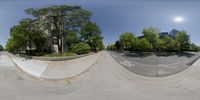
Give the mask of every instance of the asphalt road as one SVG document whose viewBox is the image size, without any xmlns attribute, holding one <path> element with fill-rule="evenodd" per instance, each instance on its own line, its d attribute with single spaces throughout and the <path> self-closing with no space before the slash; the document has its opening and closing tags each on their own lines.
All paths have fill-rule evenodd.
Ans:
<svg viewBox="0 0 200 100">
<path fill-rule="evenodd" d="M 199 53 L 183 53 L 175 55 L 165 56 L 158 56 L 154 54 L 143 54 L 143 55 L 136 53 L 122 53 L 109 51 L 111 52 L 109 52 L 115 60 L 125 68 L 130 71 L 141 75 L 152 77 L 159 77 L 166 76 L 170 75 L 175 74 L 184 70 L 191 66 L 194 61 L 199 57 Z"/>
<path fill-rule="evenodd" d="M 105 52 L 105 53 L 98 61 L 94 68 L 80 77 L 79 79 L 71 83 L 67 82 L 50 82 L 38 79 L 31 78 L 20 71 L 16 67 L 11 65 L 10 59 L 5 56 L 6 55 L 1 55 L 4 60 L 2 61 L 8 64 L 3 66 L 0 59 L 0 99 L 3 100 L 199 100 L 200 96 L 200 68 L 196 67 L 193 71 L 187 71 L 183 76 L 179 77 L 179 76 L 172 78 L 165 79 L 159 78 L 153 79 L 148 77 L 142 78 L 135 75 L 130 75 L 123 71 L 124 68 L 113 59 L 109 54 Z"/>
</svg>

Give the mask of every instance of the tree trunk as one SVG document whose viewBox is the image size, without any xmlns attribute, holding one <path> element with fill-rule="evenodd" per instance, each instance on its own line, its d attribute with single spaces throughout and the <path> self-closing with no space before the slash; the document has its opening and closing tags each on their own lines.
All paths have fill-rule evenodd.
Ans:
<svg viewBox="0 0 200 100">
<path fill-rule="evenodd" d="M 32 54 L 32 44 L 30 40 L 29 42 L 29 47 L 30 51 L 29 49 L 30 54 Z"/>
</svg>

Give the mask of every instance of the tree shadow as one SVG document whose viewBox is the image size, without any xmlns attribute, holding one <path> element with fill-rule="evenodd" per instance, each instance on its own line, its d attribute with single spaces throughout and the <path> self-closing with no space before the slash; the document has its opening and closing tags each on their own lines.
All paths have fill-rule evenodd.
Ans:
<svg viewBox="0 0 200 100">
<path fill-rule="evenodd" d="M 123 54 L 125 55 L 123 56 L 132 57 L 138 57 L 142 58 L 146 57 L 151 56 L 155 53 L 151 52 L 133 52 L 129 53 L 131 52 L 127 52 Z"/>
<path fill-rule="evenodd" d="M 184 52 L 176 54 L 179 56 L 177 57 L 184 57 L 182 56 L 186 57 L 191 58 L 195 56 L 196 54 L 191 53 L 187 52 Z"/>
<path fill-rule="evenodd" d="M 124 52 L 124 56 L 131 57 L 138 57 L 142 58 L 154 55 L 158 57 L 166 57 L 173 56 L 184 57 L 191 58 L 195 56 L 197 54 L 195 54 L 188 52 Z"/>
</svg>

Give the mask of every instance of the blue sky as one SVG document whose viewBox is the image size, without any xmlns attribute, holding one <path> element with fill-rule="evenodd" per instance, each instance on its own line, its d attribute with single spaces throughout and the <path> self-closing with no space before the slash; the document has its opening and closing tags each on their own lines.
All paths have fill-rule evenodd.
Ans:
<svg viewBox="0 0 200 100">
<path fill-rule="evenodd" d="M 151 26 L 159 28 L 161 31 L 165 31 L 169 32 L 171 29 L 175 28 L 181 30 L 183 29 L 187 31 L 191 38 L 191 41 L 199 45 L 200 45 L 200 22 L 198 22 L 200 17 L 200 1 L 196 0 L 165 0 L 108 0 L 1 0 L 0 3 L 0 44 L 4 45 L 9 37 L 9 31 L 12 26 L 17 24 L 19 20 L 23 18 L 30 17 L 24 13 L 24 10 L 28 8 L 36 8 L 49 6 L 54 5 L 68 4 L 75 5 L 81 5 L 85 9 L 90 10 L 93 14 L 92 21 L 97 23 L 100 27 L 102 31 L 102 35 L 104 36 L 104 40 L 105 44 L 112 43 L 117 40 L 121 33 L 126 32 L 132 32 L 137 36 L 141 35 L 143 28 Z M 183 22 L 178 23 L 173 20 L 177 16 L 183 17 Z"/>
</svg>

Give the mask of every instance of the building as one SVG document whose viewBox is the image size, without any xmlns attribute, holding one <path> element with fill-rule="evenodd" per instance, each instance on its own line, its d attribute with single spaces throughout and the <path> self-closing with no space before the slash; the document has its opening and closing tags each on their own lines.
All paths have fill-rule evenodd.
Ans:
<svg viewBox="0 0 200 100">
<path fill-rule="evenodd" d="M 167 32 L 160 32 L 159 35 L 160 40 L 161 39 L 165 37 L 165 36 L 169 36 L 175 39 L 177 34 L 177 33 L 180 31 L 176 29 L 172 29 L 169 33 Z M 138 36 L 138 39 L 140 39 L 144 38 L 144 35 L 140 36 Z"/>
<path fill-rule="evenodd" d="M 177 34 L 179 31 L 175 29 L 172 29 L 169 34 L 172 38 L 175 38 Z"/>
<path fill-rule="evenodd" d="M 165 36 L 169 36 L 168 32 L 162 32 L 160 33 L 159 34 L 159 38 L 164 38 Z"/>
<path fill-rule="evenodd" d="M 139 36 L 136 38 L 140 39 L 144 38 L 144 34 L 143 36 Z"/>
<path fill-rule="evenodd" d="M 56 27 L 54 24 L 51 24 L 50 27 L 45 27 L 45 25 L 41 25 L 40 29 L 46 33 L 46 34 L 49 38 L 48 37 L 48 42 L 45 46 L 44 48 L 43 46 L 43 50 L 48 50 L 50 52 L 55 53 L 59 53 L 59 49 L 59 48 L 63 50 L 60 50 L 61 51 L 63 52 L 64 50 L 64 41 L 63 37 L 61 38 L 57 38 L 58 33 L 57 33 L 54 31 Z M 39 21 L 36 21 L 36 23 L 40 21 L 44 23 L 42 24 L 48 23 L 47 20 L 49 17 L 48 15 L 42 15 L 44 16 L 40 16 Z M 61 29 L 61 27 L 59 26 L 57 27 Z M 60 45 L 62 47 L 59 47 Z"/>
</svg>

